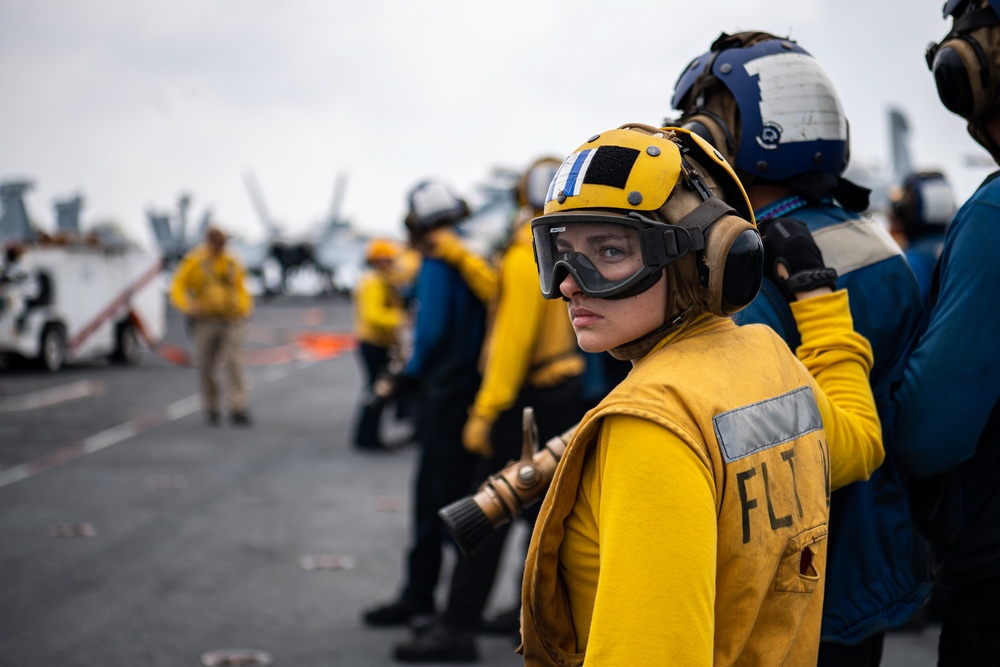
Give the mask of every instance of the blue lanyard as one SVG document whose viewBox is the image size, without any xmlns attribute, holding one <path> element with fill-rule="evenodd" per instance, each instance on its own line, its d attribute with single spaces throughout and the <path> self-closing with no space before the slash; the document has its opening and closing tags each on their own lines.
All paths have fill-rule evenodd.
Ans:
<svg viewBox="0 0 1000 667">
<path fill-rule="evenodd" d="M 776 218 L 783 217 L 794 211 L 809 205 L 805 199 L 797 195 L 790 195 L 765 206 L 755 212 L 755 217 L 758 223 Z M 832 198 L 824 198 L 820 203 L 828 205 L 832 203 Z"/>
</svg>

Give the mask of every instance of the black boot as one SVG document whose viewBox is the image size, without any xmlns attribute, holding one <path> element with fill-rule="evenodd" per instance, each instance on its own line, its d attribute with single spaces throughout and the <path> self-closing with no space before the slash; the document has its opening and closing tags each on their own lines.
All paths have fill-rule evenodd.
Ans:
<svg viewBox="0 0 1000 667">
<path fill-rule="evenodd" d="M 395 646 L 393 656 L 397 661 L 413 663 L 440 662 L 474 662 L 478 660 L 478 654 L 474 638 L 471 632 L 456 628 L 442 621 L 438 621 L 428 628 L 412 636 L 408 641 Z"/>
<path fill-rule="evenodd" d="M 231 416 L 231 424 L 239 426 L 251 426 L 251 421 L 249 415 L 246 411 L 234 411 Z"/>
<path fill-rule="evenodd" d="M 498 613 L 492 619 L 483 619 L 480 624 L 479 629 L 480 633 L 491 635 L 515 635 L 519 634 L 520 628 L 520 607 L 516 606 Z"/>
<path fill-rule="evenodd" d="M 434 611 L 433 607 L 419 605 L 404 599 L 399 600 L 377 606 L 363 612 L 362 619 L 366 625 L 379 627 L 398 626 L 407 624 L 413 618 L 423 615 L 432 615 Z"/>
</svg>

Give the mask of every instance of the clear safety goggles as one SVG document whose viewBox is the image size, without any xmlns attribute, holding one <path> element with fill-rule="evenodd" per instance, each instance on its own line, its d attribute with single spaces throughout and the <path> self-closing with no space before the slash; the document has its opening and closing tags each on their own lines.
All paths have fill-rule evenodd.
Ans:
<svg viewBox="0 0 1000 667">
<path fill-rule="evenodd" d="M 570 274 L 584 295 L 597 298 L 620 299 L 639 294 L 655 284 L 664 268 L 691 250 L 697 250 L 703 243 L 698 229 L 692 230 L 652 220 L 636 212 L 626 215 L 593 211 L 556 213 L 535 218 L 531 223 L 541 290 L 546 299 L 561 298 L 560 285 Z"/>
</svg>

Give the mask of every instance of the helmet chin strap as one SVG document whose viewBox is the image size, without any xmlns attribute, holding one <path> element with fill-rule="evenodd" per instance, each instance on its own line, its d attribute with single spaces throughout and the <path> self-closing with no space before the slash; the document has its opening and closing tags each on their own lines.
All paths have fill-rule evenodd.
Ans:
<svg viewBox="0 0 1000 667">
<path fill-rule="evenodd" d="M 662 325 L 651 331 L 631 341 L 618 346 L 609 350 L 609 354 L 616 359 L 624 361 L 630 361 L 642 358 L 666 336 L 681 327 L 700 313 L 705 312 L 703 308 L 695 304 L 689 304 L 680 313 L 673 311 L 680 300 L 676 291 L 676 278 L 665 270 L 664 280 L 668 281 L 668 285 L 665 314 L 665 319 Z"/>
<path fill-rule="evenodd" d="M 658 328 L 632 341 L 609 350 L 609 354 L 617 360 L 628 361 L 640 359 L 656 346 L 665 336 L 679 328 L 694 316 L 696 309 L 691 308 L 668 319 Z"/>
</svg>

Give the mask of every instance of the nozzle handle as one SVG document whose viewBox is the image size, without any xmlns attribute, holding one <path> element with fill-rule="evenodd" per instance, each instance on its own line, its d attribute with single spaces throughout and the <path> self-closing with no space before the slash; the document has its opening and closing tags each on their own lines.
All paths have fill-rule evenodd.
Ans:
<svg viewBox="0 0 1000 667">
<path fill-rule="evenodd" d="M 527 406 L 523 408 L 522 417 L 522 433 L 523 431 L 521 461 L 531 461 L 538 450 L 539 438 L 539 434 L 536 421 L 534 417 L 533 407 Z"/>
</svg>

